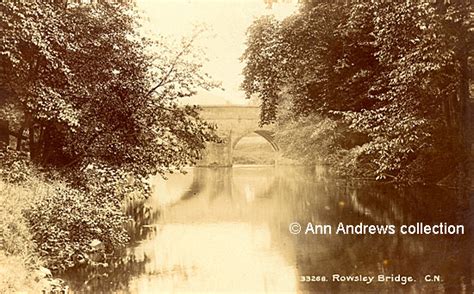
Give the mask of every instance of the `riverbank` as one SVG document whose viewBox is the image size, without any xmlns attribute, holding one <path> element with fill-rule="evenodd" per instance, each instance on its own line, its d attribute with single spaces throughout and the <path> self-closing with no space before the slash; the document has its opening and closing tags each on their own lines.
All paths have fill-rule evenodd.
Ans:
<svg viewBox="0 0 474 294">
<path fill-rule="evenodd" d="M 41 293 L 42 290 L 52 290 L 56 285 L 60 285 L 59 281 L 52 278 L 51 272 L 44 265 L 44 261 L 39 255 L 31 233 L 29 223 L 24 214 L 25 211 L 36 201 L 49 195 L 52 191 L 52 187 L 44 182 L 37 179 L 35 180 L 30 180 L 27 185 L 23 185 L 10 183 L 0 180 L 0 229 L 1 233 L 0 238 L 0 293 L 14 293 L 18 292 L 31 293 Z"/>
<path fill-rule="evenodd" d="M 53 276 L 67 269 L 80 265 L 106 265 L 107 257 L 126 245 L 129 239 L 126 228 L 129 219 L 121 206 L 121 202 L 98 191 L 86 193 L 82 190 L 75 189 L 65 182 L 53 179 L 34 169 L 21 167 L 22 178 L 11 177 L 20 173 L 14 172 L 9 175 L 1 169 L 0 189 L 0 293 L 13 293 L 17 292 L 38 293 L 44 291 L 63 290 L 68 288 L 63 281 Z"/>
</svg>

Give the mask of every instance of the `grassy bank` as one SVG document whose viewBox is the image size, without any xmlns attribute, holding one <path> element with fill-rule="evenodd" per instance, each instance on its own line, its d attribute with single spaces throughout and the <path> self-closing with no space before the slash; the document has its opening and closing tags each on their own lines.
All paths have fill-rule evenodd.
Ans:
<svg viewBox="0 0 474 294">
<path fill-rule="evenodd" d="M 44 279 L 47 274 L 42 270 L 43 263 L 37 251 L 37 248 L 30 230 L 28 221 L 23 214 L 34 202 L 49 195 L 52 190 L 51 186 L 39 180 L 30 180 L 27 185 L 21 185 L 17 183 L 10 183 L 0 180 L 0 289 L 0 293 L 7 293 L 24 292 L 39 293 L 48 286 L 48 281 Z"/>
<path fill-rule="evenodd" d="M 44 174 L 20 164 L 17 171 L 12 164 L 8 169 L 0 168 L 0 293 L 40 293 L 44 290 L 48 291 L 61 289 L 65 286 L 60 279 L 54 279 L 52 275 L 72 267 L 106 265 L 107 256 L 111 256 L 116 250 L 126 245 L 129 239 L 125 228 L 128 218 L 120 206 L 121 202 L 103 189 L 74 188 L 66 182 L 51 179 Z"/>
</svg>

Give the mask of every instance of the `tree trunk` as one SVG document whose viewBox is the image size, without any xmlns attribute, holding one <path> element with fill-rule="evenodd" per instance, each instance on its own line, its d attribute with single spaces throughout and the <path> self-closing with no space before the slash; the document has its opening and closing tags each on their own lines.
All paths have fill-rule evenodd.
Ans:
<svg viewBox="0 0 474 294">
<path fill-rule="evenodd" d="M 6 120 L 0 120 L 0 142 L 4 142 L 6 145 L 7 147 L 9 144 L 9 138 L 10 134 L 9 129 L 9 122 Z"/>
<path fill-rule="evenodd" d="M 23 135 L 24 131 L 24 127 L 22 126 L 19 131 L 18 133 L 16 145 L 16 149 L 17 151 L 21 151 Z"/>
<path fill-rule="evenodd" d="M 29 141 L 29 146 L 30 158 L 33 162 L 35 160 L 36 156 L 35 151 L 34 134 L 34 128 L 32 123 L 31 123 L 28 129 Z"/>
</svg>

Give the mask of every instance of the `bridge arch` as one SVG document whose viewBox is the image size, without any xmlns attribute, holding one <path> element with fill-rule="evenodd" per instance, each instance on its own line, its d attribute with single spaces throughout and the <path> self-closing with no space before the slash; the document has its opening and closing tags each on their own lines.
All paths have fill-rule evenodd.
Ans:
<svg viewBox="0 0 474 294">
<path fill-rule="evenodd" d="M 273 150 L 279 152 L 280 148 L 276 143 L 274 139 L 273 125 L 260 126 L 260 108 L 256 106 L 222 105 L 212 105 L 208 106 L 202 106 L 200 113 L 201 118 L 208 122 L 217 126 L 217 133 L 224 141 L 220 143 L 207 143 L 202 158 L 197 164 L 199 166 L 228 167 L 233 165 L 233 151 L 238 142 L 244 137 L 252 133 L 255 133 L 266 140 L 271 146 Z"/>
<path fill-rule="evenodd" d="M 240 135 L 236 136 L 235 137 L 232 143 L 232 150 L 234 150 L 236 146 L 240 141 L 242 138 L 246 137 L 251 134 L 254 133 L 265 139 L 271 146 L 273 150 L 273 151 L 278 152 L 280 149 L 277 143 L 275 142 L 274 137 L 274 132 L 267 130 L 253 130 L 255 131 L 250 131 Z"/>
</svg>

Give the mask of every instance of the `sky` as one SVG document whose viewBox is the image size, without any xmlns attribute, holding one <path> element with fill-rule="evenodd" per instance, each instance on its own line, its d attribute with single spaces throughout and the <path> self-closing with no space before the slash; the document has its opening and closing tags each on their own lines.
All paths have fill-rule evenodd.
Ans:
<svg viewBox="0 0 474 294">
<path fill-rule="evenodd" d="M 201 91 L 195 96 L 182 101 L 187 104 L 211 105 L 234 104 L 244 105 L 249 102 L 245 97 L 244 93 L 239 88 L 243 78 L 241 74 L 244 65 L 239 59 L 245 49 L 246 31 L 254 19 L 265 14 L 273 14 L 280 19 L 289 15 L 296 10 L 297 1 L 275 4 L 272 9 L 267 9 L 264 0 L 138 0 L 138 7 L 148 20 L 146 27 L 154 34 L 167 36 L 178 39 L 191 34 L 195 24 L 205 24 L 210 29 L 206 36 L 198 41 L 198 45 L 204 47 L 208 61 L 204 65 L 204 70 L 210 74 L 215 80 L 222 82 L 223 90 L 215 89 L 211 91 Z"/>
</svg>

